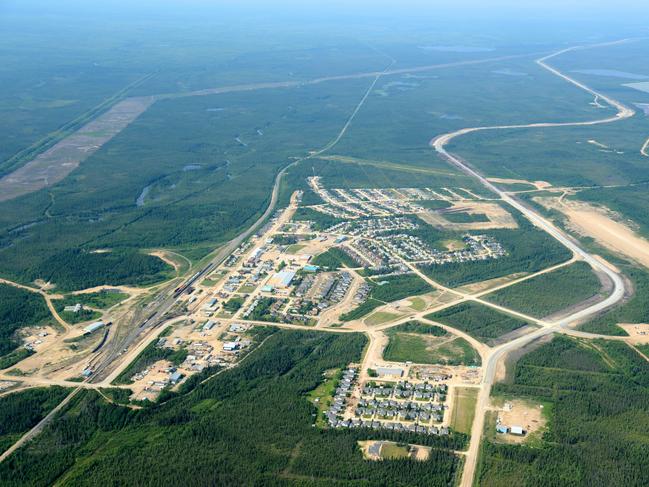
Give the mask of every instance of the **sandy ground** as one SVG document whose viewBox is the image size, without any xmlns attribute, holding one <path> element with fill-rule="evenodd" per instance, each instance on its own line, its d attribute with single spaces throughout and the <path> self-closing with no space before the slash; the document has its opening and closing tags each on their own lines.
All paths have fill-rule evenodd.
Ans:
<svg viewBox="0 0 649 487">
<path fill-rule="evenodd" d="M 521 179 L 499 178 L 487 178 L 487 180 L 494 183 L 511 184 L 527 184 L 533 186 L 537 189 L 541 190 L 546 189 L 552 187 L 551 183 L 544 181 L 530 181 Z"/>
<path fill-rule="evenodd" d="M 622 328 L 627 332 L 629 336 L 626 340 L 630 343 L 635 344 L 649 344 L 649 324 L 630 324 L 620 323 L 617 325 Z"/>
<path fill-rule="evenodd" d="M 542 414 L 542 410 L 539 404 L 520 400 L 513 400 L 505 403 L 504 407 L 498 411 L 498 417 L 501 423 L 507 426 L 522 426 L 526 433 L 524 436 L 520 436 L 509 434 L 498 434 L 497 438 L 502 441 L 509 443 L 523 443 L 528 436 L 537 431 L 545 425 L 546 421 Z"/>
<path fill-rule="evenodd" d="M 45 338 L 43 344 L 35 348 L 37 353 L 28 357 L 12 367 L 27 375 L 39 375 L 53 378 L 66 379 L 80 374 L 87 365 L 92 349 L 101 339 L 103 335 L 102 329 L 80 342 L 64 342 L 66 338 L 79 335 L 82 331 L 74 329 L 69 334 L 56 336 L 52 334 Z"/>
<path fill-rule="evenodd" d="M 154 97 L 134 97 L 122 101 L 114 105 L 110 110 L 84 126 L 76 132 L 60 141 L 25 165 L 0 179 L 0 201 L 9 200 L 54 184 L 63 179 L 83 161 L 116 135 L 141 114 L 154 102 Z"/>
<path fill-rule="evenodd" d="M 649 242 L 635 233 L 629 226 L 614 219 L 615 215 L 605 209 L 581 202 L 559 200 L 559 198 L 533 198 L 547 208 L 559 210 L 568 217 L 571 226 L 580 234 L 594 238 L 599 243 L 610 250 L 621 254 L 649 268 Z"/>
<path fill-rule="evenodd" d="M 455 289 L 460 292 L 468 294 L 473 294 L 488 290 L 514 281 L 526 275 L 526 273 L 516 273 L 505 276 L 469 284 L 461 286 Z"/>
<path fill-rule="evenodd" d="M 296 256 L 315 256 L 326 251 L 334 245 L 334 241 L 333 238 L 328 238 L 323 241 L 319 239 L 307 240 L 302 241 L 298 242 L 298 245 L 302 246 L 300 249 L 294 252 L 285 252 L 289 255 Z M 290 249 L 290 245 L 286 250 Z"/>
<path fill-rule="evenodd" d="M 436 211 L 429 211 L 419 214 L 422 219 L 431 225 L 447 229 L 460 231 L 473 230 L 483 230 L 499 228 L 517 228 L 518 225 L 509 212 L 499 204 L 481 201 L 471 202 L 463 201 L 452 206 L 448 211 L 460 212 L 470 214 L 485 214 L 489 220 L 488 222 L 455 223 L 444 218 L 444 214 Z"/>
</svg>

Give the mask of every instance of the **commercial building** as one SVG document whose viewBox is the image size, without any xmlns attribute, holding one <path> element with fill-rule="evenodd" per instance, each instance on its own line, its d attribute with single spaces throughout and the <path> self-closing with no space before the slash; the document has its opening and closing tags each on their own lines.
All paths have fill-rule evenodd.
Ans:
<svg viewBox="0 0 649 487">
<path fill-rule="evenodd" d="M 105 323 L 102 321 L 98 321 L 86 326 L 83 330 L 85 334 L 89 334 L 105 326 Z"/>
<path fill-rule="evenodd" d="M 278 288 L 284 288 L 289 287 L 291 283 L 295 276 L 295 271 L 288 270 L 284 270 L 276 273 L 272 277 L 269 282 L 269 285 L 274 286 Z"/>
</svg>

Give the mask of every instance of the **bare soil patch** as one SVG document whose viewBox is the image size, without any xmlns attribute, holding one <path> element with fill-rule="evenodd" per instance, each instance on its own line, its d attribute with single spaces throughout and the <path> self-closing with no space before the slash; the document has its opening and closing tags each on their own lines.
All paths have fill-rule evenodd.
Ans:
<svg viewBox="0 0 649 487">
<path fill-rule="evenodd" d="M 28 163 L 0 179 L 0 201 L 6 201 L 57 183 L 75 169 L 78 165 L 121 131 L 147 109 L 154 101 L 154 97 L 132 97 L 124 100 L 116 104 L 107 112 L 82 127 L 76 132 L 60 141 Z"/>
<path fill-rule="evenodd" d="M 569 220 L 570 226 L 579 234 L 593 238 L 606 248 L 629 258 L 649 268 L 649 241 L 639 236 L 628 223 L 623 223 L 618 215 L 605 208 L 581 202 L 561 200 L 557 198 L 540 197 L 533 199 L 547 208 L 561 211 Z"/>
<path fill-rule="evenodd" d="M 649 344 L 649 324 L 641 323 L 643 324 L 630 324 L 620 323 L 617 325 L 622 328 L 627 332 L 629 336 L 628 341 L 634 344 Z"/>
<path fill-rule="evenodd" d="M 551 183 L 544 181 L 530 181 L 522 179 L 500 178 L 487 178 L 488 181 L 496 183 L 509 184 L 527 184 L 536 188 L 540 190 L 552 187 Z"/>
<path fill-rule="evenodd" d="M 436 227 L 455 231 L 482 230 L 500 228 L 517 228 L 518 226 L 516 222 L 509 212 L 497 203 L 478 201 L 464 201 L 457 203 L 450 208 L 443 211 L 446 212 L 465 213 L 471 215 L 485 215 L 489 221 L 481 221 L 461 223 L 452 222 L 446 219 L 443 213 L 438 211 L 427 211 L 418 215 L 426 222 Z"/>
<path fill-rule="evenodd" d="M 523 443 L 531 435 L 545 426 L 546 422 L 541 405 L 530 401 L 516 400 L 505 402 L 504 407 L 498 411 L 498 418 L 502 424 L 511 428 L 513 426 L 521 426 L 526 434 L 522 436 L 514 435 L 510 433 L 504 434 L 498 434 L 497 439 L 507 443 L 518 444 Z"/>
</svg>

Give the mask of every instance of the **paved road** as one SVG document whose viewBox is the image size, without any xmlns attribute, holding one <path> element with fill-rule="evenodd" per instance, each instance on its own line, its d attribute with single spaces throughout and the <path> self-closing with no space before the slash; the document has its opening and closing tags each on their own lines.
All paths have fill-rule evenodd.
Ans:
<svg viewBox="0 0 649 487">
<path fill-rule="evenodd" d="M 501 199 L 522 213 L 534 224 L 545 231 L 575 254 L 590 264 L 592 268 L 606 274 L 611 280 L 613 287 L 611 294 L 605 299 L 535 331 L 495 348 L 484 365 L 483 385 L 477 400 L 476 411 L 469 448 L 466 457 L 461 486 L 471 487 L 475 475 L 481 438 L 484 427 L 485 413 L 488 406 L 491 387 L 493 383 L 498 362 L 510 352 L 522 347 L 536 339 L 562 329 L 596 314 L 620 302 L 625 295 L 625 282 L 621 275 L 614 269 L 594 257 L 575 240 L 566 234 L 537 212 L 520 201 L 514 196 L 502 190 L 490 182 L 481 174 L 458 157 L 448 152 L 445 147 L 451 140 L 466 134 L 479 131 L 524 128 L 588 126 L 609 123 L 632 117 L 635 111 L 620 102 L 596 91 L 584 84 L 562 73 L 555 68 L 547 64 L 548 60 L 566 52 L 598 46 L 578 46 L 559 51 L 536 60 L 538 65 L 579 88 L 605 101 L 618 110 L 615 115 L 601 119 L 581 122 L 550 122 L 529 124 L 490 126 L 467 128 L 437 137 L 431 141 L 431 145 L 442 157 L 465 173 L 476 179 L 484 186 L 501 197 Z M 626 41 L 618 41 L 611 43 L 598 45 L 608 45 Z"/>
</svg>

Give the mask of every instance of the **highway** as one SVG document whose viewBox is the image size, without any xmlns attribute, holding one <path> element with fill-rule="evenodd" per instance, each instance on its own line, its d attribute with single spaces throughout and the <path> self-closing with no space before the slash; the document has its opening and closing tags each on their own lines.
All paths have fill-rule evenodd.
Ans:
<svg viewBox="0 0 649 487">
<path fill-rule="evenodd" d="M 500 189 L 461 159 L 446 150 L 445 146 L 455 138 L 478 131 L 527 128 L 587 126 L 614 122 L 632 117 L 635 111 L 616 100 L 596 91 L 547 64 L 548 60 L 564 53 L 576 50 L 616 44 L 628 41 L 623 40 L 590 46 L 577 46 L 561 50 L 536 60 L 538 65 L 575 86 L 605 101 L 618 110 L 615 115 L 601 119 L 579 122 L 550 122 L 514 125 L 489 126 L 466 128 L 437 137 L 429 143 L 444 159 L 478 181 L 524 215 L 535 225 L 545 231 L 570 250 L 585 261 L 594 269 L 604 273 L 611 281 L 613 286 L 612 291 L 607 298 L 528 334 L 493 349 L 487 360 L 483 364 L 483 382 L 477 401 L 474 422 L 472 427 L 470 444 L 465 460 L 461 484 L 464 487 L 472 487 L 477 466 L 480 445 L 485 419 L 485 412 L 489 404 L 489 398 L 498 362 L 511 352 L 545 335 L 558 331 L 579 322 L 619 303 L 624 297 L 626 291 L 624 278 L 614 269 L 592 255 L 576 241 L 530 207 L 524 204 L 514 196 Z"/>
</svg>

